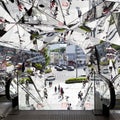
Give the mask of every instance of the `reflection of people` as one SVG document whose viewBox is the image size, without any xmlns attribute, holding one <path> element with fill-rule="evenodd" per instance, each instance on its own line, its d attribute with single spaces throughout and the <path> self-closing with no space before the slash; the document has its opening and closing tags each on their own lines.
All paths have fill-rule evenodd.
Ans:
<svg viewBox="0 0 120 120">
<path fill-rule="evenodd" d="M 57 91 L 57 87 L 55 85 L 54 91 L 55 89 L 55 94 Z"/>
<path fill-rule="evenodd" d="M 69 103 L 67 109 L 68 110 L 72 110 L 71 103 Z"/>
<path fill-rule="evenodd" d="M 64 96 L 63 98 L 64 91 L 63 88 L 61 86 L 60 93 L 63 100 Z"/>
<path fill-rule="evenodd" d="M 31 108 L 31 110 L 36 110 L 36 109 L 32 103 Z"/>
<path fill-rule="evenodd" d="M 60 85 L 58 85 L 58 92 L 60 92 Z"/>
<path fill-rule="evenodd" d="M 83 93 L 81 91 L 79 92 L 78 93 L 78 99 L 82 100 Z"/>
<path fill-rule="evenodd" d="M 55 8 L 54 14 L 55 20 L 58 14 L 58 6 L 55 7 Z"/>
<path fill-rule="evenodd" d="M 80 18 L 82 14 L 82 13 L 80 9 L 78 9 L 78 18 Z"/>
<path fill-rule="evenodd" d="M 24 96 L 26 96 L 26 105 L 29 105 L 29 94 L 28 93 Z"/>
<path fill-rule="evenodd" d="M 52 85 L 52 82 L 50 80 L 49 82 L 49 87 L 53 86 Z"/>
<path fill-rule="evenodd" d="M 47 99 L 48 98 L 47 89 L 45 87 L 43 93 L 44 91 L 44 97 Z"/>
</svg>

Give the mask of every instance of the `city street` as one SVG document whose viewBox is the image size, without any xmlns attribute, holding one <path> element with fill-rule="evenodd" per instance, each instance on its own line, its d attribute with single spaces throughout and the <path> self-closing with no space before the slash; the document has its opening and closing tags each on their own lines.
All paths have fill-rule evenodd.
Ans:
<svg viewBox="0 0 120 120">
<path fill-rule="evenodd" d="M 63 82 L 68 79 L 71 78 L 79 77 L 81 75 L 86 75 L 86 70 L 85 72 L 81 66 L 81 68 L 77 68 L 77 71 L 75 67 L 74 71 L 62 70 L 64 71 L 57 71 L 53 66 L 52 68 L 52 72 L 53 70 L 52 74 L 55 75 L 56 79 L 54 82 L 57 83 Z M 51 73 L 50 72 L 50 74 L 51 74 Z M 76 77 L 76 75 L 77 75 L 77 76 Z"/>
<path fill-rule="evenodd" d="M 84 105 L 82 101 L 79 97 L 78 99 L 78 93 L 81 91 L 83 94 L 82 98 L 84 98 L 84 97 L 86 93 L 90 83 L 86 83 L 85 87 L 84 88 L 83 83 L 65 84 L 65 80 L 69 78 L 75 77 L 76 73 L 74 69 L 74 71 L 66 71 L 68 70 L 61 71 L 56 71 L 53 67 L 54 71 L 55 72 L 53 72 L 56 78 L 52 83 L 51 87 L 50 85 L 49 87 L 49 82 L 47 82 L 46 87 L 43 87 L 44 79 L 42 78 L 40 79 L 37 75 L 36 78 L 32 76 L 32 79 L 34 79 L 34 84 L 36 85 L 37 89 L 40 94 L 42 98 L 42 100 L 40 100 L 40 98 L 33 85 L 30 85 L 29 91 L 37 98 L 38 98 L 40 102 L 41 102 L 43 106 L 42 106 L 37 103 L 30 97 L 29 100 L 29 105 L 26 105 L 26 100 L 25 96 L 26 92 L 24 92 L 19 86 L 19 92 L 20 90 L 19 97 L 20 102 L 19 100 L 20 105 L 19 108 L 22 109 L 30 109 L 32 108 L 28 106 L 33 104 L 35 107 L 35 109 L 39 110 L 67 110 L 68 104 L 71 103 L 72 110 L 93 109 L 93 105 L 94 101 L 93 100 L 93 95 L 91 98 L 91 95 L 87 98 L 88 100 L 87 99 Z M 62 87 L 64 92 L 63 97 L 63 99 L 59 92 L 58 89 L 59 84 L 61 88 Z M 78 76 L 81 75 L 85 74 L 85 70 L 84 72 L 82 68 L 81 70 L 79 67 L 78 72 Z M 47 90 L 48 97 L 46 99 L 44 96 L 44 88 L 48 89 Z M 55 85 L 57 88 L 56 93 L 55 90 Z M 93 91 L 89 93 L 92 94 Z M 41 82 L 39 81 L 42 80 Z M 43 103 L 42 101 L 43 99 Z"/>
</svg>

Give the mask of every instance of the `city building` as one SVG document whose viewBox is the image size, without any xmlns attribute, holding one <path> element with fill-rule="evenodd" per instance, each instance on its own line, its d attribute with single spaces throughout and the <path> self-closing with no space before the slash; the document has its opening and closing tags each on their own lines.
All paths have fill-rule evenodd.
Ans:
<svg viewBox="0 0 120 120">
<path fill-rule="evenodd" d="M 106 55 L 108 60 L 114 60 L 116 56 L 117 51 L 113 48 L 111 46 L 106 48 L 107 54 Z"/>
<path fill-rule="evenodd" d="M 67 60 L 69 65 L 76 65 L 76 61 L 77 62 L 77 66 L 80 66 L 86 64 L 86 56 L 82 49 L 78 46 L 76 45 L 68 45 L 66 48 L 66 54 Z"/>
<path fill-rule="evenodd" d="M 50 54 L 50 63 L 53 64 L 58 64 L 59 62 L 59 53 L 57 52 L 50 52 L 49 56 Z"/>
</svg>

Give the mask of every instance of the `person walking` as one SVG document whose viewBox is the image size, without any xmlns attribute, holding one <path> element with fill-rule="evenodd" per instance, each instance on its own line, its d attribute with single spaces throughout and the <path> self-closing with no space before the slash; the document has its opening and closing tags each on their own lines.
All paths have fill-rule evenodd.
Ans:
<svg viewBox="0 0 120 120">
<path fill-rule="evenodd" d="M 56 20 L 58 13 L 58 6 L 56 6 L 54 12 L 54 17 Z"/>
<path fill-rule="evenodd" d="M 58 92 L 60 92 L 60 85 L 58 85 Z"/>
<path fill-rule="evenodd" d="M 78 18 L 80 18 L 82 14 L 81 10 L 79 9 L 77 10 L 78 14 Z"/>
<path fill-rule="evenodd" d="M 47 89 L 45 87 L 43 93 L 44 91 L 44 97 L 47 99 L 48 98 Z"/>
<path fill-rule="evenodd" d="M 31 110 L 36 110 L 36 109 L 32 103 L 31 106 Z"/>
<path fill-rule="evenodd" d="M 50 9 L 52 9 L 55 5 L 56 1 L 54 0 L 50 0 Z"/>
<path fill-rule="evenodd" d="M 57 91 L 57 87 L 55 85 L 54 91 L 55 89 L 55 94 Z"/>
<path fill-rule="evenodd" d="M 72 110 L 71 103 L 68 103 L 67 110 Z"/>
<path fill-rule="evenodd" d="M 82 91 L 78 92 L 78 99 L 82 100 L 82 92 L 80 92 Z"/>
<path fill-rule="evenodd" d="M 30 105 L 29 100 L 29 94 L 27 92 L 25 96 L 26 98 L 26 105 Z"/>
<path fill-rule="evenodd" d="M 60 93 L 63 100 L 64 96 L 62 95 L 64 95 L 64 91 L 62 87 L 61 86 Z"/>
</svg>

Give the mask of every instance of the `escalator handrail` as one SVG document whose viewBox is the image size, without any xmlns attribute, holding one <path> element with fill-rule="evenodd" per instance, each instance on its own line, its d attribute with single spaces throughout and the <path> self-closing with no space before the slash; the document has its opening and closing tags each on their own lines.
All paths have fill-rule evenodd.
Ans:
<svg viewBox="0 0 120 120">
<path fill-rule="evenodd" d="M 9 101 L 10 100 L 14 99 L 14 97 L 18 96 L 18 93 L 14 94 L 11 98 L 10 91 L 10 85 L 14 77 L 12 76 L 10 76 L 6 81 L 5 91 L 6 95 L 6 97 Z M 18 85 L 22 88 L 23 86 L 23 90 L 33 98 L 35 99 L 32 100 L 36 100 L 34 101 L 41 105 L 43 103 L 38 102 L 40 101 L 36 99 L 38 98 L 35 98 L 35 96 L 34 96 L 28 91 L 26 89 L 22 84 L 21 86 L 19 82 Z M 17 84 L 17 83 L 16 82 L 16 84 Z"/>
<path fill-rule="evenodd" d="M 113 83 L 114 83 L 116 79 L 120 76 L 120 74 L 116 75 L 111 81 Z"/>
<path fill-rule="evenodd" d="M 31 96 L 32 99 L 37 103 L 41 105 L 43 104 L 41 103 L 40 102 L 31 92 L 30 92 L 22 85 L 19 84 L 20 87 L 23 88 L 24 91 Z"/>
<path fill-rule="evenodd" d="M 102 75 L 100 74 L 96 74 L 99 76 L 101 77 L 99 78 L 104 78 L 102 80 L 107 83 L 110 93 L 110 103 L 108 107 L 111 109 L 113 109 L 115 105 L 116 100 L 115 91 L 113 84 L 111 81 Z"/>
<path fill-rule="evenodd" d="M 13 79 L 13 76 L 8 76 L 6 79 L 5 91 L 6 97 L 9 101 L 10 100 L 14 99 L 14 97 L 18 96 L 18 93 L 14 94 L 15 95 L 11 97 L 10 94 L 10 85 Z"/>
<path fill-rule="evenodd" d="M 90 83 L 90 84 L 84 97 L 82 101 L 82 105 L 84 105 L 89 91 L 92 85 L 92 83 Z"/>
</svg>

